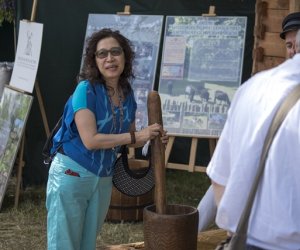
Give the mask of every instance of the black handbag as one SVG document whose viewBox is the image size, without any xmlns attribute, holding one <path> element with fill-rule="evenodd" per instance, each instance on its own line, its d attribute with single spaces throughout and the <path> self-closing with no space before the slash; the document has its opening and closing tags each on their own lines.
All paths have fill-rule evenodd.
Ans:
<svg viewBox="0 0 300 250">
<path fill-rule="evenodd" d="M 282 123 L 287 115 L 289 111 L 297 102 L 300 98 L 300 84 L 298 84 L 287 96 L 281 104 L 275 114 L 268 131 L 265 139 L 260 160 L 259 166 L 253 183 L 245 206 L 239 221 L 236 232 L 230 237 L 220 243 L 215 250 L 242 250 L 246 249 L 247 233 L 248 229 L 248 225 L 252 207 L 260 180 L 263 173 L 264 172 L 265 162 L 267 158 L 269 149 L 276 134 Z"/>
<path fill-rule="evenodd" d="M 114 185 L 118 191 L 126 195 L 135 197 L 136 196 L 140 196 L 149 192 L 154 188 L 154 171 L 149 160 L 149 165 L 150 166 L 136 169 L 130 169 L 130 161 L 128 161 L 127 148 L 126 146 L 122 146 L 120 151 L 121 155 L 116 159 L 114 166 L 114 172 L 112 180 Z"/>
<path fill-rule="evenodd" d="M 51 153 L 51 149 L 53 145 L 53 138 L 57 132 L 60 128 L 62 123 L 62 115 L 60 118 L 53 129 L 52 129 L 50 134 L 47 138 L 42 150 L 42 154 L 44 159 L 44 164 L 49 165 L 50 165 L 56 153 L 59 148 L 59 146 L 56 152 Z"/>
</svg>

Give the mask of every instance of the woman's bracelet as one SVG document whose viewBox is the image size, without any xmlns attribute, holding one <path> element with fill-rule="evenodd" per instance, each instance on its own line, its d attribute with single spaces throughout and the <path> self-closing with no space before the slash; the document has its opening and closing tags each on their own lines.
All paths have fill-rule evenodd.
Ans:
<svg viewBox="0 0 300 250">
<path fill-rule="evenodd" d="M 135 144 L 136 142 L 135 131 L 130 131 L 131 140 L 131 144 Z"/>
</svg>

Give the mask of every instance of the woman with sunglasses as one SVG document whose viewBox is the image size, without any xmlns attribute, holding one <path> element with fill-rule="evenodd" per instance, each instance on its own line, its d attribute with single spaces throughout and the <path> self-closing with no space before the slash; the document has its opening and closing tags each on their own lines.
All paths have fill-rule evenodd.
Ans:
<svg viewBox="0 0 300 250">
<path fill-rule="evenodd" d="M 134 53 L 131 47 L 131 42 L 118 32 L 108 29 L 102 29 L 91 36 L 87 41 L 83 66 L 79 78 L 79 83 L 73 94 L 66 104 L 63 117 L 63 123 L 60 129 L 54 137 L 52 152 L 57 152 L 51 164 L 48 177 L 46 206 L 48 211 L 47 226 L 48 249 L 96 249 L 96 236 L 101 228 L 105 219 L 111 200 L 113 167 L 118 152 L 121 145 L 128 145 L 136 147 L 143 146 L 147 141 L 160 135 L 163 143 L 168 143 L 168 137 L 159 124 L 153 124 L 140 131 L 135 131 L 135 114 L 137 106 L 130 83 L 134 77 L 133 68 Z"/>
</svg>

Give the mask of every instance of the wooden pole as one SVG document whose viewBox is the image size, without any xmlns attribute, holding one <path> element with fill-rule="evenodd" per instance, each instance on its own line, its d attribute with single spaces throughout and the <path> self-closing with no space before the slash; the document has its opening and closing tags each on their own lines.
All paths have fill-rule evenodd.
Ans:
<svg viewBox="0 0 300 250">
<path fill-rule="evenodd" d="M 216 16 L 215 10 L 215 6 L 211 5 L 213 6 L 209 6 L 209 13 L 205 13 L 201 15 L 203 16 L 209 16 L 207 17 L 212 16 Z"/>
<path fill-rule="evenodd" d="M 18 206 L 19 200 L 20 190 L 22 175 L 22 167 L 23 169 L 25 162 L 24 164 L 23 158 L 24 152 L 25 136 L 23 135 L 21 140 L 21 144 L 18 160 L 17 178 L 16 188 L 15 195 L 14 207 L 17 208 Z"/>
<path fill-rule="evenodd" d="M 33 22 L 35 21 L 36 16 L 36 12 L 37 4 L 38 0 L 34 0 L 32 8 L 31 18 L 30 21 Z"/>
<path fill-rule="evenodd" d="M 217 140 L 218 139 L 209 139 L 209 145 L 210 157 L 212 157 L 215 149 L 216 148 Z"/>
<path fill-rule="evenodd" d="M 154 168 L 155 178 L 155 195 L 156 213 L 161 214 L 166 214 L 166 192 L 165 169 L 165 148 L 161 141 L 159 136 L 152 140 L 151 141 L 151 163 Z M 149 125 L 156 123 L 163 125 L 162 117 L 161 102 L 160 97 L 157 91 L 151 91 L 148 96 L 147 106 L 148 108 L 148 117 Z"/>
<path fill-rule="evenodd" d="M 50 133 L 50 131 L 45 110 L 43 101 L 40 89 L 38 82 L 37 80 L 35 83 L 35 89 L 39 105 L 42 117 L 44 127 L 46 134 L 47 137 L 49 137 Z"/>
<path fill-rule="evenodd" d="M 125 5 L 124 10 L 123 12 L 117 12 L 117 15 L 131 15 L 130 10 L 130 5 Z"/>
<path fill-rule="evenodd" d="M 39 86 L 39 84 L 36 80 L 35 82 L 35 89 L 39 105 L 39 106 L 41 113 L 44 127 L 46 134 L 47 138 L 50 134 L 50 131 L 49 127 L 45 110 L 41 93 Z M 30 21 L 33 22 L 34 22 L 36 18 L 37 6 L 38 0 L 34 0 L 32 8 L 31 18 Z"/>
</svg>

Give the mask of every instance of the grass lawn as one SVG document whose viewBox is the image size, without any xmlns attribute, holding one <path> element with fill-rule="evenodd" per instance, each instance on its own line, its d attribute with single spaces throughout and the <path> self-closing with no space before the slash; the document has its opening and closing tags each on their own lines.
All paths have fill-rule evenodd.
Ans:
<svg viewBox="0 0 300 250">
<path fill-rule="evenodd" d="M 28 188 L 21 194 L 18 209 L 14 209 L 14 187 L 9 185 L 2 206 L 0 214 L 0 249 L 6 250 L 15 249 L 21 250 L 26 249 L 37 250 L 46 249 L 46 221 L 45 198 L 45 186 L 39 187 L 32 187 Z M 167 204 L 182 204 L 196 207 L 210 184 L 209 178 L 203 173 L 192 173 L 181 170 L 167 170 L 166 175 L 166 186 Z M 120 244 L 143 241 L 143 222 L 133 223 L 122 222 L 118 223 L 112 223 L 106 222 L 103 227 L 97 239 L 97 248 L 106 245 Z"/>
</svg>

